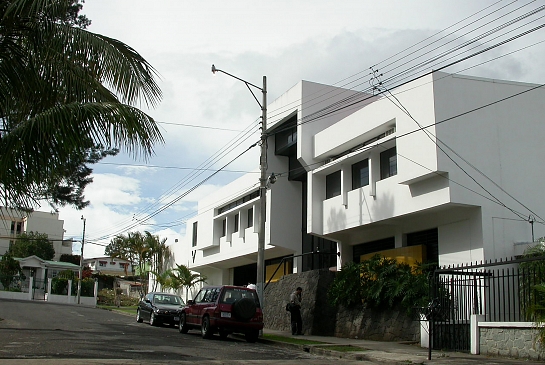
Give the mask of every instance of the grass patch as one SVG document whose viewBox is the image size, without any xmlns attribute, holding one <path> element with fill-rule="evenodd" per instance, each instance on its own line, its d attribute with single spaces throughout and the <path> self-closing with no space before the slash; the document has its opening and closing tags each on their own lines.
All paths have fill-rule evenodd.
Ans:
<svg viewBox="0 0 545 365">
<path fill-rule="evenodd" d="M 121 307 L 106 305 L 97 305 L 98 308 L 125 313 L 132 314 L 136 315 L 136 309 L 139 307 L 137 306 L 121 306 Z"/>
<path fill-rule="evenodd" d="M 327 346 L 315 346 L 318 348 L 335 351 L 342 352 L 357 352 L 366 351 L 368 350 L 360 347 L 348 345 L 329 345 Z"/>
<path fill-rule="evenodd" d="M 268 334 L 263 334 L 263 338 L 267 340 L 275 341 L 293 344 L 300 345 L 328 344 L 325 342 L 316 341 L 310 340 L 305 340 L 304 338 L 300 337 L 288 337 L 276 335 Z"/>
</svg>

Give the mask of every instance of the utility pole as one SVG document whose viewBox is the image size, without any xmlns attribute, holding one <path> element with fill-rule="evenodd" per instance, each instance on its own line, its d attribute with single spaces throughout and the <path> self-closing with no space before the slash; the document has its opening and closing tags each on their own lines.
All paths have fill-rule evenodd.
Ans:
<svg viewBox="0 0 545 365">
<path fill-rule="evenodd" d="M 245 83 L 247 87 L 259 105 L 262 111 L 261 122 L 261 137 L 260 170 L 260 183 L 259 187 L 260 199 L 260 211 L 258 231 L 257 269 L 257 276 L 256 281 L 257 291 L 262 307 L 264 302 L 264 289 L 265 263 L 264 265 L 265 237 L 266 207 L 267 175 L 267 136 L 266 132 L 267 124 L 267 100 L 266 96 L 267 92 L 266 80 L 266 76 L 263 76 L 263 86 L 259 87 L 240 78 L 217 68 L 212 64 L 212 73 L 220 72 L 225 74 Z M 251 86 L 262 92 L 262 100 L 261 104 L 250 87 Z"/>
<path fill-rule="evenodd" d="M 83 232 L 81 244 L 81 254 L 80 258 L 79 277 L 78 283 L 77 298 L 77 304 L 80 304 L 81 296 L 82 272 L 83 274 L 83 255 L 84 251 L 85 235 L 86 219 L 85 219 L 82 214 L 81 219 L 83 222 Z"/>
</svg>

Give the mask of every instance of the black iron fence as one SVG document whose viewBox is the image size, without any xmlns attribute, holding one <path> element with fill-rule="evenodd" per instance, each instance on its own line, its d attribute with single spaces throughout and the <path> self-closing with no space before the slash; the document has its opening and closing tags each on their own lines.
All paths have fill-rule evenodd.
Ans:
<svg viewBox="0 0 545 365">
<path fill-rule="evenodd" d="M 486 322 L 512 322 L 525 321 L 534 322 L 531 309 L 540 298 L 536 295 L 535 285 L 545 282 L 545 257 L 529 258 L 490 262 L 463 266 L 439 268 L 435 271 L 430 285 L 432 302 L 425 312 L 426 317 L 430 322 L 430 333 L 431 345 L 433 349 L 444 349 L 460 351 L 470 351 L 470 319 L 472 314 L 483 315 Z"/>
</svg>

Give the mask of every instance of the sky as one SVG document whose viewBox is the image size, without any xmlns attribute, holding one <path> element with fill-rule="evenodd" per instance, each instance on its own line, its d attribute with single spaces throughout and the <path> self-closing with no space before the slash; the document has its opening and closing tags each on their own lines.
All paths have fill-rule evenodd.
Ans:
<svg viewBox="0 0 545 365">
<path fill-rule="evenodd" d="M 348 87 L 361 91 L 368 86 L 370 66 L 376 69 L 403 50 L 407 57 L 424 42 L 460 42 L 469 38 L 468 29 L 480 27 L 480 34 L 503 21 L 491 22 L 502 14 L 510 19 L 543 5 L 542 1 L 454 0 L 297 0 L 228 1 L 222 0 L 195 1 L 177 0 L 86 0 L 82 11 L 92 22 L 89 31 L 120 40 L 135 49 L 156 69 L 163 99 L 154 110 L 138 105 L 158 122 L 165 143 L 155 146 L 153 155 L 146 160 L 123 153 L 105 159 L 92 167 L 94 181 L 85 189 L 85 197 L 92 203 L 81 211 L 68 207 L 59 208 L 60 219 L 64 220 L 65 238 L 81 241 L 85 222 L 84 258 L 103 256 L 105 247 L 115 235 L 137 231 L 154 233 L 171 245 L 185 237 L 185 221 L 196 214 L 198 200 L 247 172 L 254 172 L 258 183 L 259 148 L 246 149 L 259 140 L 258 121 L 262 111 L 245 84 L 224 74 L 211 72 L 212 65 L 258 86 L 262 85 L 263 76 L 267 76 L 267 98 L 270 103 L 301 80 Z M 544 83 L 545 27 L 528 35 L 444 71 L 523 82 Z M 534 16 L 526 29 L 543 24 L 543 11 Z M 74 254 L 80 254 L 81 244 L 74 243 Z M 261 101 L 261 91 L 254 89 L 255 95 Z M 48 211 L 50 207 L 42 206 L 39 210 Z"/>
</svg>

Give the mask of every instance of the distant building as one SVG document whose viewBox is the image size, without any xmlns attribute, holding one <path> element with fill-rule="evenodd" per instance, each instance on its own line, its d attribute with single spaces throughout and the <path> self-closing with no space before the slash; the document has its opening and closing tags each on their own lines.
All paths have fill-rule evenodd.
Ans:
<svg viewBox="0 0 545 365">
<path fill-rule="evenodd" d="M 54 261 L 58 261 L 62 254 L 72 254 L 72 240 L 64 240 L 64 221 L 59 219 L 59 212 L 45 212 L 35 211 L 28 214 L 4 207 L 0 207 L 0 256 L 6 253 L 10 247 L 21 233 L 27 233 L 32 232 L 46 234 L 51 242 L 52 241 L 55 252 Z"/>
<path fill-rule="evenodd" d="M 84 267 L 90 267 L 93 274 L 100 274 L 116 276 L 120 276 L 120 277 L 133 275 L 133 268 L 129 261 L 124 259 L 107 257 L 98 257 L 96 258 L 91 258 L 83 260 Z"/>
</svg>

